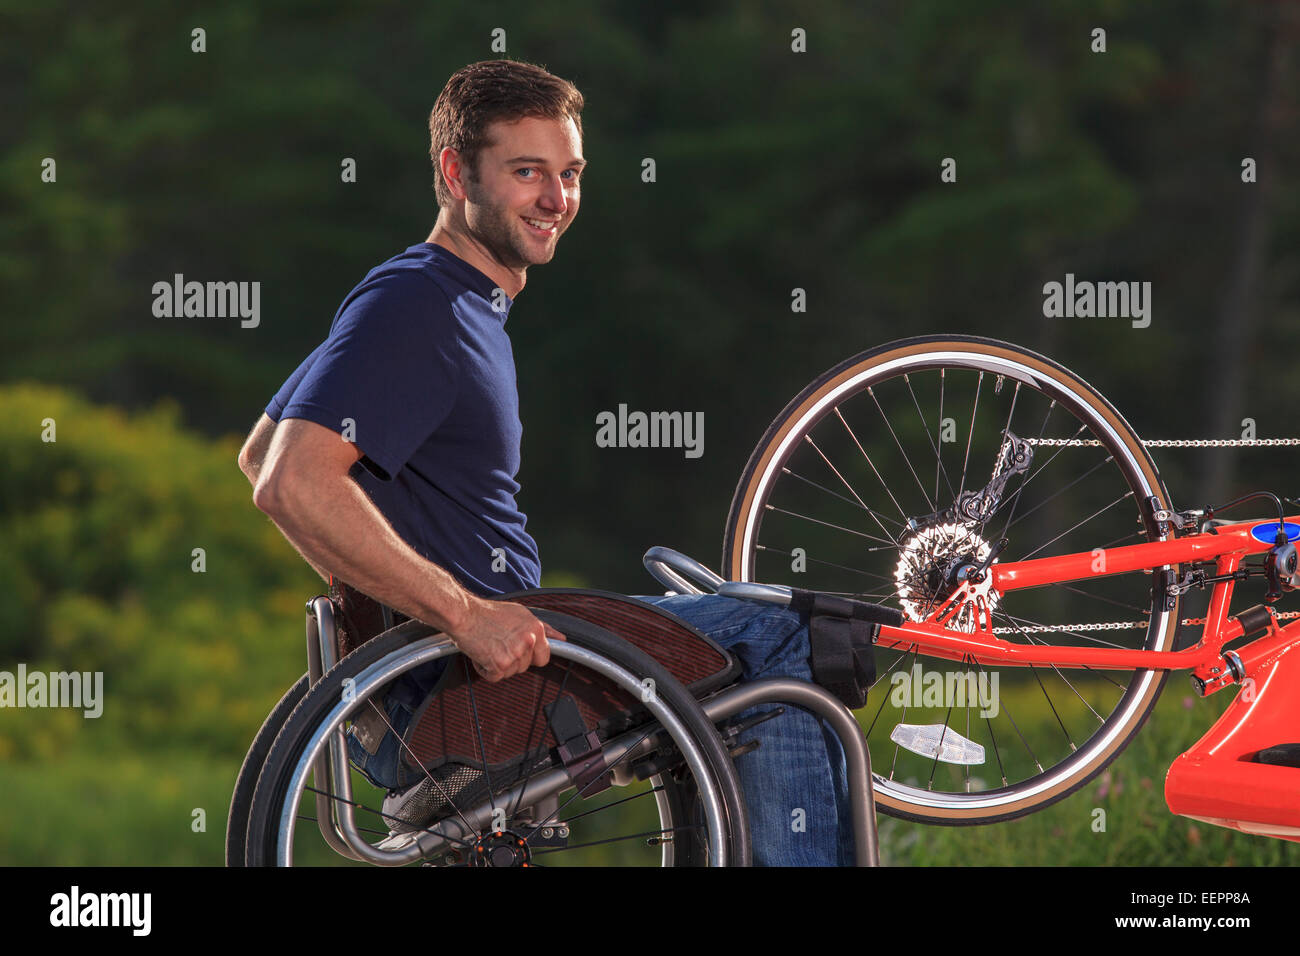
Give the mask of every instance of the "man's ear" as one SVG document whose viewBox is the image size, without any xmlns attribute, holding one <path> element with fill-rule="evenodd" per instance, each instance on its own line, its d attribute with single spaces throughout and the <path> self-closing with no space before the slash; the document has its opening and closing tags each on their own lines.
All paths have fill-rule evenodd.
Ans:
<svg viewBox="0 0 1300 956">
<path fill-rule="evenodd" d="M 447 187 L 454 199 L 463 200 L 468 198 L 463 179 L 469 177 L 469 172 L 462 160 L 459 151 L 451 147 L 444 147 L 439 156 L 440 169 Z"/>
</svg>

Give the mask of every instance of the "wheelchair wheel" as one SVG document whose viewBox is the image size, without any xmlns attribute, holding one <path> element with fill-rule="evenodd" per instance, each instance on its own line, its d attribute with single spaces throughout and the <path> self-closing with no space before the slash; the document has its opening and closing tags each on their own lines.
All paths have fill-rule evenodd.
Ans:
<svg viewBox="0 0 1300 956">
<path fill-rule="evenodd" d="M 552 644 L 552 664 L 494 684 L 482 681 L 452 643 L 421 622 L 408 622 L 377 637 L 338 663 L 301 700 L 271 747 L 253 796 L 245 848 L 248 866 L 339 862 L 316 823 L 319 806 L 352 819 L 369 848 L 347 851 L 381 865 L 749 865 L 748 826 L 738 780 L 719 733 L 687 690 L 650 657 L 600 627 L 553 611 L 533 611 L 569 638 Z M 403 820 L 383 804 L 386 793 L 350 770 L 351 801 L 344 805 L 340 787 L 316 777 L 325 751 L 340 752 L 345 727 L 370 707 L 382 713 L 376 696 L 399 675 L 424 663 L 446 658 L 445 678 L 425 708 L 440 708 L 432 730 L 408 738 L 423 751 L 410 764 L 424 774 L 424 813 Z M 604 767 L 585 774 L 582 765 L 561 761 L 551 717 L 576 699 L 582 708 L 601 701 L 606 717 L 598 722 L 584 709 L 584 729 L 598 736 Z"/>
<path fill-rule="evenodd" d="M 238 774 L 232 797 L 227 823 L 225 858 L 225 866 L 243 866 L 249 814 L 256 785 L 273 742 L 290 715 L 305 696 L 309 685 L 309 677 L 305 673 L 285 694 L 270 713 L 256 735 Z"/>
<path fill-rule="evenodd" d="M 1102 562 L 1107 548 L 1165 539 L 1153 511 L 1170 507 L 1167 492 L 1140 439 L 1101 395 L 1067 369 L 1035 353 L 995 340 L 963 336 L 930 336 L 901 340 L 865 352 L 824 373 L 791 402 L 767 430 L 743 472 L 728 517 L 723 548 L 724 573 L 733 580 L 779 583 L 852 595 L 897 608 L 910 620 L 920 620 L 955 588 L 954 570 L 963 562 L 981 562 L 1005 539 L 998 562 L 1090 551 Z M 919 655 L 914 647 L 876 647 L 878 679 L 867 705 L 856 714 L 869 739 L 877 804 L 888 814 L 929 823 L 972 824 L 1012 819 L 1061 800 L 1099 773 L 1139 730 L 1163 686 L 1166 672 L 1105 670 L 1063 666 L 1009 667 Z M 1164 595 L 1167 574 L 1135 572 L 993 595 L 993 630 L 1004 640 L 1021 643 L 1173 650 L 1178 602 Z M 975 623 L 961 618 L 949 626 L 971 632 Z M 937 739 L 946 744 L 942 762 L 933 755 Z"/>
</svg>

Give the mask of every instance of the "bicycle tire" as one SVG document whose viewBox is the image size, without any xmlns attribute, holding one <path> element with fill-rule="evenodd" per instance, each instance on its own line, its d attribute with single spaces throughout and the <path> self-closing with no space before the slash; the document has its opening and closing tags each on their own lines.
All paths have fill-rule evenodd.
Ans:
<svg viewBox="0 0 1300 956">
<path fill-rule="evenodd" d="M 1164 540 L 1152 516 L 1156 508 L 1169 508 L 1169 498 L 1154 463 L 1132 428 L 1093 387 L 1049 358 L 998 340 L 961 335 L 915 337 L 874 347 L 819 375 L 770 424 L 742 472 L 729 512 L 723 542 L 723 568 L 727 577 L 842 591 L 902 609 L 910 620 L 939 602 L 945 570 L 955 565 L 959 551 L 978 555 L 995 540 L 985 527 L 1009 508 L 1007 529 L 1026 490 L 1039 478 L 1034 494 L 1062 486 L 1033 509 L 1037 526 L 1064 504 L 1052 504 L 1066 490 L 1079 502 L 1104 501 L 1111 490 L 1123 490 L 1137 519 L 1139 540 Z M 1023 712 L 1050 724 L 1054 717 L 1065 740 L 1049 743 L 1053 756 L 1043 761 L 1013 716 L 1004 737 L 1019 735 L 1028 757 L 1017 755 L 1010 777 L 991 721 L 980 739 L 992 742 L 1002 783 L 906 748 L 891 735 L 933 726 L 941 741 L 953 732 L 982 747 L 987 762 L 989 747 L 950 725 L 963 689 L 988 686 L 995 694 L 1003 684 L 994 675 L 1011 675 L 1020 708 L 1033 689 L 1023 668 L 982 668 L 965 660 L 955 681 L 943 674 L 945 699 L 936 708 L 915 688 L 937 683 L 919 666 L 935 659 L 914 653 L 901 669 L 898 660 L 882 668 L 867 705 L 857 713 L 869 737 L 877 804 L 886 814 L 925 823 L 970 825 L 1020 818 L 1071 795 L 1104 769 L 1138 732 L 1155 703 L 1168 672 L 1080 670 L 1076 685 L 1057 668 L 1029 668 L 1046 701 Z M 1148 616 L 1143 636 L 1121 645 L 1172 651 L 1177 627 L 1177 598 L 1168 604 L 1157 588 L 1134 582 L 1132 574 L 1087 579 L 1088 588 L 1103 588 L 1092 603 L 1049 585 L 1054 595 L 1026 599 L 1027 591 L 1009 592 L 995 611 L 1009 639 L 1041 643 L 1030 627 L 1070 627 L 1066 642 L 1097 640 L 1082 633 L 1099 621 L 1063 622 L 1079 606 L 1092 617 L 1118 603 Z M 968 463 L 995 448 L 993 478 L 999 475 L 997 462 L 1016 434 L 1011 425 L 1020 400 L 1047 408 L 1032 448 L 1057 449 L 1038 470 L 1011 476 L 1003 486 L 1003 498 L 983 522 L 944 521 L 938 516 L 951 515 L 966 488 Z M 1098 726 L 1082 743 L 1062 712 L 1079 709 L 1052 699 L 1042 678 L 1060 679 L 1093 715 Z M 1068 450 L 1097 447 L 1084 464 L 1105 454 L 1078 477 L 1042 478 L 1043 470 Z M 776 547 L 781 534 L 805 534 L 828 548 L 814 575 L 805 573 L 818 559 Z M 959 485 L 943 464 L 946 431 L 964 436 L 965 456 Z M 1059 619 L 1046 623 L 1007 610 L 1023 600 L 1051 610 Z M 930 496 L 930 470 L 923 481 L 907 449 L 926 449 L 933 460 L 933 497 Z M 958 398 L 962 417 L 970 413 L 965 437 L 955 419 L 945 417 L 944 398 Z M 902 719 L 882 741 L 885 706 L 902 704 Z M 1059 536 L 1081 550 L 1089 549 L 1075 531 L 1100 517 L 1102 510 Z M 943 724 L 907 724 L 907 708 L 943 717 Z M 835 527 L 878 543 L 852 546 L 836 541 Z M 1036 555 L 1057 538 L 1033 552 L 1018 553 L 1014 541 L 998 560 L 1017 560 Z M 1125 508 L 1092 526 L 1121 531 Z M 852 479 L 863 476 L 862 489 L 877 478 L 887 493 L 860 494 Z M 1042 445 L 1076 435 L 1099 446 Z M 892 486 L 880 473 L 881 463 L 892 462 L 899 475 Z M 816 517 L 794 510 L 792 502 L 826 509 Z M 868 419 L 877 425 L 872 438 L 852 426 Z M 1051 419 L 1056 408 L 1069 419 L 1063 433 Z M 1094 707 L 1092 698 L 1114 700 L 1104 716 Z M 972 762 L 982 755 L 964 743 L 957 749 Z M 865 567 L 825 559 L 848 553 Z M 981 410 L 985 378 L 992 396 Z M 825 517 L 853 514 L 839 526 Z M 1131 673 L 1125 685 L 1107 675 Z M 953 510 L 941 508 L 955 490 Z M 894 658 L 877 648 L 877 660 Z M 966 729 L 973 709 L 966 700 Z M 898 518 L 919 520 L 913 528 Z"/>
</svg>

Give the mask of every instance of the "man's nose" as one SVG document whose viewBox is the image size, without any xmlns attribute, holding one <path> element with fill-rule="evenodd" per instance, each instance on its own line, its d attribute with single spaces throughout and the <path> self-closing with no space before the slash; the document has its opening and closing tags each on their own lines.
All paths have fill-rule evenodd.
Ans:
<svg viewBox="0 0 1300 956">
<path fill-rule="evenodd" d="M 565 184 L 559 176 L 548 177 L 538 203 L 547 209 L 563 214 L 568 210 L 568 199 L 565 189 Z"/>
</svg>

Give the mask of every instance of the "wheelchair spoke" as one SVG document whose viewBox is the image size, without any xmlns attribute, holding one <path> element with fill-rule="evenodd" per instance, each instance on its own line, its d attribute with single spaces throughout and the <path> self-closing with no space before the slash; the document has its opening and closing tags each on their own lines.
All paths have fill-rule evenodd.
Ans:
<svg viewBox="0 0 1300 956">
<path fill-rule="evenodd" d="M 482 735 L 482 726 L 479 716 L 473 687 L 474 681 L 470 662 L 468 657 L 462 655 L 461 659 L 465 674 L 465 682 L 468 693 L 474 727 L 479 749 L 479 754 L 483 764 L 482 771 L 486 779 L 489 803 L 495 815 L 496 807 L 492 782 L 489 770 L 489 761 Z"/>
<path fill-rule="evenodd" d="M 662 786 L 657 786 L 633 795 L 619 799 L 595 808 L 575 814 L 568 815 L 565 822 L 570 823 L 574 820 L 589 816 L 611 808 L 614 806 L 632 801 L 661 792 L 666 788 Z"/>
<path fill-rule="evenodd" d="M 585 843 L 553 848 L 541 847 L 531 851 L 535 853 L 547 853 L 562 852 L 571 850 L 641 838 L 660 836 L 666 833 L 675 833 L 681 831 L 692 831 L 702 829 L 697 825 L 685 825 L 667 829 L 653 830 L 639 833 L 593 841 Z"/>
<path fill-rule="evenodd" d="M 451 843 L 466 847 L 473 846 L 468 841 L 451 835 L 422 826 L 375 808 L 355 800 L 347 800 L 335 794 L 307 785 L 305 791 L 322 795 L 335 802 L 347 804 L 358 810 L 361 810 L 379 817 L 382 822 L 395 821 L 409 825 L 416 831 L 437 836 Z M 387 837 L 392 831 L 384 831 L 358 826 L 357 831 L 377 834 Z M 299 813 L 299 818 L 319 822 L 317 818 Z"/>
<path fill-rule="evenodd" d="M 372 698 L 366 702 L 380 717 L 400 746 L 411 758 L 412 764 L 423 772 L 425 776 L 438 790 L 443 799 L 458 815 L 467 832 L 472 832 L 473 828 L 469 821 L 439 781 L 425 767 L 411 748 L 392 725 L 382 707 L 378 706 Z M 371 811 L 379 813 L 382 820 L 385 815 L 378 811 Z"/>
<path fill-rule="evenodd" d="M 542 708 L 538 707 L 534 711 L 528 734 L 525 740 L 524 753 L 532 753 L 533 732 L 539 726 L 539 718 L 542 713 Z M 564 667 L 564 676 L 560 682 L 555 698 L 557 700 L 563 696 L 568 684 L 569 678 L 572 673 L 572 668 Z M 521 764 L 515 778 L 511 781 L 512 785 L 523 781 L 526 767 Z M 516 815 L 521 808 L 519 804 L 523 797 L 523 792 L 521 788 L 516 804 L 510 811 L 511 816 Z M 537 743 L 541 744 L 541 738 Z"/>
<path fill-rule="evenodd" d="M 541 827 L 554 820 L 558 819 L 563 810 L 575 800 L 585 796 L 588 790 L 603 779 L 605 773 L 627 760 L 637 747 L 653 733 L 660 729 L 658 724 L 652 722 L 627 748 L 623 756 L 617 761 L 611 765 L 581 788 L 575 789 L 575 793 L 567 800 L 550 813 L 542 822 L 537 824 L 532 834 L 526 839 L 531 840 L 533 835 L 540 832 Z"/>
</svg>

